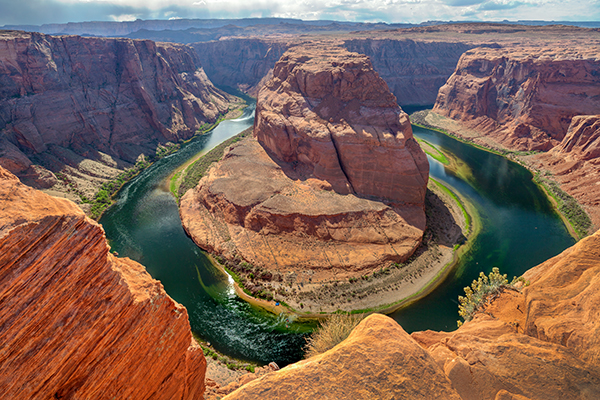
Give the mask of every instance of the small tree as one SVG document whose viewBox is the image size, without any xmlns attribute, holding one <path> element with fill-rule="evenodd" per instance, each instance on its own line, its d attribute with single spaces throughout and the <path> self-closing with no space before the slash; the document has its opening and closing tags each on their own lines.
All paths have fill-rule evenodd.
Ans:
<svg viewBox="0 0 600 400">
<path fill-rule="evenodd" d="M 473 317 L 487 302 L 491 296 L 500 292 L 507 287 L 518 291 L 517 282 L 522 282 L 524 287 L 530 284 L 522 277 L 515 277 L 509 284 L 506 274 L 501 275 L 498 268 L 494 266 L 488 277 L 481 271 L 478 279 L 473 281 L 470 287 L 465 287 L 464 289 L 466 296 L 459 296 L 459 315 L 463 318 L 465 322 L 470 321 Z M 459 327 L 464 323 L 461 321 L 456 321 Z"/>
</svg>

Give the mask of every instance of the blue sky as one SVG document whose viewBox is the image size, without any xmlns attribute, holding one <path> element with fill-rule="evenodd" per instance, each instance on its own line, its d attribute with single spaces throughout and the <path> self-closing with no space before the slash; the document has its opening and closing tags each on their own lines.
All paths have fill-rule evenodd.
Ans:
<svg viewBox="0 0 600 400">
<path fill-rule="evenodd" d="M 600 20 L 600 0 L 453 0 L 264 0 L 0 0 L 0 25 L 59 23 L 89 21 L 119 21 L 139 19 L 212 18 L 269 17 L 283 17 L 307 19 L 325 19 L 374 22 L 406 22 L 417 23 L 429 20 L 487 20 L 492 21 L 507 20 L 560 20 L 583 21 Z"/>
</svg>

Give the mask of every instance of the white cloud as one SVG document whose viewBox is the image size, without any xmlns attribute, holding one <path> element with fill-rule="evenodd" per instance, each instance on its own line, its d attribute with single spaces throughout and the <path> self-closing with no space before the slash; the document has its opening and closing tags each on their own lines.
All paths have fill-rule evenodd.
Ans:
<svg viewBox="0 0 600 400">
<path fill-rule="evenodd" d="M 275 17 L 361 21 L 407 22 L 416 23 L 429 20 L 523 20 L 527 19 L 546 20 L 600 20 L 600 9 L 598 0 L 407 0 L 183 0 L 30 0 L 26 1 L 0 0 L 0 7 L 3 11 L 0 17 L 0 24 L 32 24 L 73 22 L 95 20 L 110 20 L 125 21 L 133 19 L 210 18 Z"/>
</svg>

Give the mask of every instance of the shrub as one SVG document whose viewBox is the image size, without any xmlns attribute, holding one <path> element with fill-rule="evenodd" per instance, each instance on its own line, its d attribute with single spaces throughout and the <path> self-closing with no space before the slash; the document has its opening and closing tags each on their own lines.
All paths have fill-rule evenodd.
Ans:
<svg viewBox="0 0 600 400">
<path fill-rule="evenodd" d="M 325 320 L 321 322 L 319 327 L 307 338 L 307 343 L 305 347 L 305 359 L 329 350 L 347 338 L 352 331 L 364 317 L 363 313 L 354 315 L 341 313 L 339 314 L 334 314 Z"/>
<path fill-rule="evenodd" d="M 518 290 L 516 286 L 517 282 L 522 282 L 525 286 L 529 284 L 523 277 L 515 277 L 509 284 L 506 274 L 502 275 L 497 267 L 493 267 L 488 277 L 481 271 L 478 279 L 473 281 L 470 287 L 465 287 L 464 289 L 466 296 L 459 296 L 459 315 L 463 318 L 465 322 L 470 321 L 473 317 L 488 301 L 490 297 L 498 293 L 507 288 Z M 462 325 L 463 321 L 457 321 L 459 327 Z"/>
</svg>

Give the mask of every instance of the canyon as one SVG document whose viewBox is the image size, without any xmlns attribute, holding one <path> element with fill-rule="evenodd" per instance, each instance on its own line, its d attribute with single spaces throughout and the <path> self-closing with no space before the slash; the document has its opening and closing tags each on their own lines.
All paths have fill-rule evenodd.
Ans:
<svg viewBox="0 0 600 400">
<path fill-rule="evenodd" d="M 258 96 L 253 138 L 245 139 L 230 148 L 219 163 L 208 171 L 196 188 L 187 192 L 180 201 L 180 212 L 185 229 L 199 246 L 231 260 L 239 258 L 274 275 L 308 276 L 315 283 L 334 277 L 339 280 L 361 275 L 385 263 L 406 261 L 420 243 L 425 227 L 424 203 L 429 167 L 425 155 L 414 140 L 407 116 L 399 107 L 384 81 L 375 73 L 367 57 L 334 46 L 309 45 L 288 49 L 275 66 L 272 79 L 264 85 Z"/>
<path fill-rule="evenodd" d="M 79 194 L 92 200 L 100 184 L 109 180 L 137 162 L 142 154 L 153 157 L 159 144 L 174 143 L 191 138 L 199 128 L 214 123 L 242 101 L 214 87 L 203 72 L 198 56 L 188 46 L 122 39 L 86 38 L 75 36 L 51 36 L 35 33 L 4 31 L 0 34 L 0 164 L 35 187 L 70 193 L 70 199 L 80 202 Z"/>
<path fill-rule="evenodd" d="M 53 197 L 24 185 L 11 173 L 0 167 L 0 285 L 0 338 L 2 345 L 0 352 L 0 390 L 2 398 L 113 398 L 194 399 L 202 397 L 206 364 L 202 350 L 192 337 L 186 309 L 168 296 L 159 281 L 152 279 L 143 266 L 127 258 L 118 258 L 111 253 L 101 226 L 88 218 L 79 207 L 70 201 Z"/>
<path fill-rule="evenodd" d="M 190 236 L 202 247 L 232 260 L 242 259 L 258 267 L 271 281 L 312 283 L 358 277 L 385 264 L 405 261 L 416 249 L 426 228 L 424 206 L 428 167 L 425 156 L 414 141 L 408 117 L 397 105 L 436 105 L 423 121 L 486 147 L 508 151 L 531 168 L 556 181 L 586 209 L 593 222 L 590 232 L 600 226 L 599 151 L 600 122 L 599 31 L 568 27 L 522 27 L 485 24 L 458 24 L 324 35 L 227 38 L 185 46 L 144 40 L 91 38 L 4 31 L 0 33 L 0 317 L 2 343 L 0 391 L 11 397 L 44 398 L 113 396 L 120 398 L 202 398 L 206 360 L 191 334 L 186 309 L 172 300 L 139 263 L 111 254 L 102 229 L 68 200 L 54 198 L 21 184 L 11 171 L 28 184 L 55 193 L 68 190 L 58 171 L 91 197 L 98 187 L 164 143 L 184 141 L 240 105 L 239 101 L 210 83 L 238 88 L 258 97 L 255 136 L 232 145 L 224 156 L 181 201 L 181 219 Z M 597 398 L 600 394 L 597 303 L 600 232 L 525 273 L 529 286 L 504 291 L 473 319 L 453 332 L 406 332 L 394 321 L 377 313 L 366 318 L 344 342 L 328 352 L 268 374 L 241 387 L 226 398 L 357 398 L 548 399 L 559 393 L 565 398 Z"/>
</svg>

